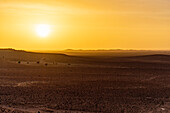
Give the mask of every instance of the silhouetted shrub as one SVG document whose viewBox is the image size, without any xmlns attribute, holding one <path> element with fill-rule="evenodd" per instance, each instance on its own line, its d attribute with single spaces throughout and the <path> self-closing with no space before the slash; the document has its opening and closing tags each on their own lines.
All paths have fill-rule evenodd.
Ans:
<svg viewBox="0 0 170 113">
<path fill-rule="evenodd" d="M 40 64 L 39 60 L 38 62 L 37 60 L 37 64 Z"/>
<path fill-rule="evenodd" d="M 49 64 L 45 63 L 45 67 L 46 66 Z"/>
<path fill-rule="evenodd" d="M 125 110 L 123 109 L 121 109 L 121 113 L 125 113 Z"/>
<path fill-rule="evenodd" d="M 22 63 L 20 62 L 22 61 L 18 61 L 18 64 Z"/>
<path fill-rule="evenodd" d="M 161 105 L 164 105 L 164 101 L 161 101 Z"/>
</svg>

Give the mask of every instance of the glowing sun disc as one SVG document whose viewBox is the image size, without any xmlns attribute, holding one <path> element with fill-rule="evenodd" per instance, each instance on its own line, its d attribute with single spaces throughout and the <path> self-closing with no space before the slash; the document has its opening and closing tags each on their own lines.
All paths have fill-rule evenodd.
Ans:
<svg viewBox="0 0 170 113">
<path fill-rule="evenodd" d="M 36 26 L 36 31 L 37 35 L 39 35 L 41 37 L 47 37 L 49 35 L 50 31 L 50 25 L 46 24 L 39 24 L 37 25 Z"/>
</svg>

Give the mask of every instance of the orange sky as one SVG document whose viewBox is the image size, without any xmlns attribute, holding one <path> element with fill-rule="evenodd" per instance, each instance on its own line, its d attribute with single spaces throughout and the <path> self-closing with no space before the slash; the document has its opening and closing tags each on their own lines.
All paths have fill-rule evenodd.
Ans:
<svg viewBox="0 0 170 113">
<path fill-rule="evenodd" d="M 0 48 L 10 48 L 32 50 L 45 50 L 72 49 L 138 49 L 169 49 L 170 47 L 170 1 L 166 0 L 0 0 Z M 35 28 L 36 24 L 47 24 L 51 26 L 51 32 L 46 38 L 42 38 L 37 35 Z"/>
</svg>

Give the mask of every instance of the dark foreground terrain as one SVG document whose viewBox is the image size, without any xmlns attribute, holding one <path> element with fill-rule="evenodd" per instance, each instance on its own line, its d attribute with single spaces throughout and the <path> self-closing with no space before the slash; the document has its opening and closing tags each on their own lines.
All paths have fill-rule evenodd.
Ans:
<svg viewBox="0 0 170 113">
<path fill-rule="evenodd" d="M 83 113 L 87 112 L 89 113 L 93 112 L 112 113 L 170 113 L 170 56 L 159 54 L 151 55 L 119 57 L 105 56 L 69 56 L 62 54 L 49 54 L 29 53 L 21 51 L 7 50 L 1 50 L 0 53 L 0 113 L 13 113 L 11 112 L 20 113 L 39 113 L 37 112 L 44 113 Z"/>
</svg>

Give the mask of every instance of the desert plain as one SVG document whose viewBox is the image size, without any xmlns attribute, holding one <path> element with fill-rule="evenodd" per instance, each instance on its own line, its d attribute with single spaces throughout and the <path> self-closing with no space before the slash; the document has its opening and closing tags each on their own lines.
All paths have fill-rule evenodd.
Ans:
<svg viewBox="0 0 170 113">
<path fill-rule="evenodd" d="M 57 53 L 51 53 L 29 52 L 10 49 L 2 49 L 0 52 L 0 113 L 170 113 L 170 56 L 168 52 L 156 51 L 123 51 L 106 52 L 100 51 L 72 52 L 68 51 Z"/>
</svg>

